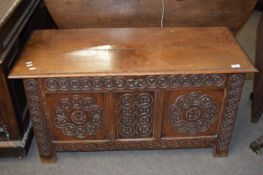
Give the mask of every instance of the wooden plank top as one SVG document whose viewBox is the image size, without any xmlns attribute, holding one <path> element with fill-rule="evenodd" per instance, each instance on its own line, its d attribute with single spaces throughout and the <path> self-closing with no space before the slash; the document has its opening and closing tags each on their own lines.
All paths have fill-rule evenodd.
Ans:
<svg viewBox="0 0 263 175">
<path fill-rule="evenodd" d="M 91 76 L 142 75 L 182 74 L 221 73 L 240 73 L 255 72 L 256 70 L 229 30 L 223 27 L 199 28 L 187 28 L 180 28 L 97 28 L 83 29 L 45 30 L 35 31 L 31 37 L 19 60 L 18 60 L 9 76 L 11 78 L 28 78 L 51 77 L 68 77 Z"/>
</svg>

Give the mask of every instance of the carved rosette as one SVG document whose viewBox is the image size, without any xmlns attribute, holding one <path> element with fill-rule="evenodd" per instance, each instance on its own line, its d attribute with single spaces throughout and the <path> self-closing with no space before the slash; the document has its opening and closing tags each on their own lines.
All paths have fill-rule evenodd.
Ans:
<svg viewBox="0 0 263 175">
<path fill-rule="evenodd" d="M 39 150 L 40 155 L 47 155 L 51 154 L 51 135 L 48 128 L 46 119 L 43 107 L 41 100 L 41 96 L 38 82 L 34 79 L 26 79 L 25 81 L 24 79 L 24 84 L 27 96 L 28 104 L 32 122 L 34 130 L 34 134 L 36 139 Z"/>
<path fill-rule="evenodd" d="M 141 93 L 137 95 L 131 93 L 127 93 L 122 95 L 119 99 L 119 136 L 122 138 L 131 138 L 146 137 L 146 136 L 150 137 L 152 133 L 152 124 L 153 102 L 153 96 L 149 93 Z"/>
<path fill-rule="evenodd" d="M 218 140 L 217 145 L 217 149 L 222 151 L 227 149 L 231 139 L 232 132 L 236 118 L 237 112 L 238 112 L 239 102 L 240 100 L 245 76 L 242 74 L 234 74 L 229 77 L 229 81 L 227 89 L 227 95 L 225 101 L 225 105 L 223 113 L 223 121 L 221 125 L 221 128 L 219 132 Z"/>
<path fill-rule="evenodd" d="M 97 90 L 122 90 L 129 89 L 127 90 L 138 89 L 153 89 L 164 88 L 199 87 L 219 87 L 225 85 L 226 75 L 222 74 L 201 74 L 199 75 L 170 75 L 152 76 L 130 77 L 94 77 L 72 78 L 48 78 L 44 79 L 43 83 L 47 90 L 52 92 L 57 91 L 71 91 L 90 90 L 88 91 Z"/>
<path fill-rule="evenodd" d="M 194 92 L 191 93 L 187 95 L 183 95 L 176 98 L 175 103 L 170 106 L 168 114 L 169 124 L 173 126 L 178 132 L 182 132 L 188 134 L 194 134 L 198 132 L 206 131 L 211 125 L 215 120 L 218 109 L 218 104 L 216 104 L 211 96 Z"/>
<path fill-rule="evenodd" d="M 64 134 L 68 136 L 72 136 L 76 138 L 83 138 L 87 136 L 87 135 L 91 135 L 96 134 L 97 130 L 100 125 L 102 118 L 102 110 L 96 103 L 94 99 L 89 97 L 82 97 L 78 95 L 73 95 L 72 97 L 66 98 L 62 98 L 59 103 L 55 110 L 55 123 L 57 128 L 61 129 L 61 130 Z"/>
</svg>

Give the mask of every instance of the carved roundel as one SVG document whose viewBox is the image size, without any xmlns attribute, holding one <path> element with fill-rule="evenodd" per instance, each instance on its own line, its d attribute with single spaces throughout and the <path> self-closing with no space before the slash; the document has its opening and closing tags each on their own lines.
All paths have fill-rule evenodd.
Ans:
<svg viewBox="0 0 263 175">
<path fill-rule="evenodd" d="M 119 130 L 119 134 L 121 138 L 128 138 L 149 137 L 152 133 L 152 123 L 153 103 L 154 99 L 151 93 L 139 93 L 138 95 L 131 93 L 127 93 L 122 95 L 119 99 L 119 122 L 120 126 Z"/>
<path fill-rule="evenodd" d="M 214 102 L 212 97 L 208 95 L 204 94 L 194 93 L 187 95 L 178 96 L 174 104 L 171 105 L 169 109 L 169 121 L 171 125 L 173 125 L 177 131 L 182 132 L 189 134 L 194 134 L 201 131 L 206 131 L 211 125 L 215 120 L 218 109 L 218 105 Z"/>
<path fill-rule="evenodd" d="M 98 106 L 93 98 L 87 97 L 81 97 L 77 95 L 75 95 L 69 98 L 62 98 L 57 107 L 55 110 L 55 121 L 56 127 L 60 128 L 63 133 L 68 136 L 73 136 L 77 138 L 83 138 L 87 136 L 87 135 L 91 135 L 96 134 L 96 132 L 101 122 L 102 116 L 102 109 Z"/>
</svg>

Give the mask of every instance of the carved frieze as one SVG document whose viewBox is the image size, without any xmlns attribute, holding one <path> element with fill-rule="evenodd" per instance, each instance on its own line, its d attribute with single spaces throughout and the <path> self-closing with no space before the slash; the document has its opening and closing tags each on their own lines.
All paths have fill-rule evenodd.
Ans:
<svg viewBox="0 0 263 175">
<path fill-rule="evenodd" d="M 83 138 L 87 136 L 87 135 L 91 135 L 96 134 L 97 130 L 100 125 L 102 118 L 102 111 L 101 107 L 98 106 L 93 98 L 80 96 L 78 95 L 74 95 L 66 98 L 62 98 L 59 103 L 55 110 L 55 124 L 57 128 L 61 129 L 61 130 L 64 134 L 68 136 L 72 136 L 78 138 Z"/>
<path fill-rule="evenodd" d="M 226 80 L 226 74 L 201 74 L 199 75 L 171 75 L 151 76 L 129 77 L 93 77 L 71 78 L 47 78 L 43 80 L 45 86 L 47 90 L 52 92 L 57 91 L 72 91 L 87 90 L 91 91 L 96 90 L 123 90 L 127 89 L 131 90 L 136 89 L 147 89 L 170 88 L 193 87 L 218 87 L 223 86 Z"/>
<path fill-rule="evenodd" d="M 149 138 L 152 134 L 152 129 L 153 131 L 152 125 L 153 105 L 154 99 L 152 94 L 148 93 L 139 93 L 138 95 L 131 93 L 126 93 L 122 95 L 121 95 L 118 101 L 119 101 L 119 136 L 122 138 L 135 138 L 148 136 Z"/>
<path fill-rule="evenodd" d="M 206 131 L 211 125 L 215 120 L 218 109 L 218 104 L 215 103 L 213 99 L 210 95 L 193 92 L 191 93 L 186 95 L 182 95 L 176 98 L 175 102 L 169 107 L 168 116 L 169 124 L 173 126 L 178 132 L 180 132 L 188 134 L 194 134 L 198 132 Z"/>
</svg>

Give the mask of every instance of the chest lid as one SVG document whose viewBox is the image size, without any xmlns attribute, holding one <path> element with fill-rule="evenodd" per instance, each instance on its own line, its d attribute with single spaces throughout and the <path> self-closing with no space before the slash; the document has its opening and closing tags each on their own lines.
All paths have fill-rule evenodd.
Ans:
<svg viewBox="0 0 263 175">
<path fill-rule="evenodd" d="M 28 42 L 20 58 L 15 65 L 8 78 L 28 78 L 53 77 L 101 76 L 134 75 L 151 75 L 174 74 L 190 74 L 213 73 L 240 73 L 255 72 L 256 70 L 229 30 L 223 27 L 197 28 L 189 28 L 182 27 L 178 28 L 106 28 L 74 29 L 44 30 L 35 31 Z"/>
</svg>

